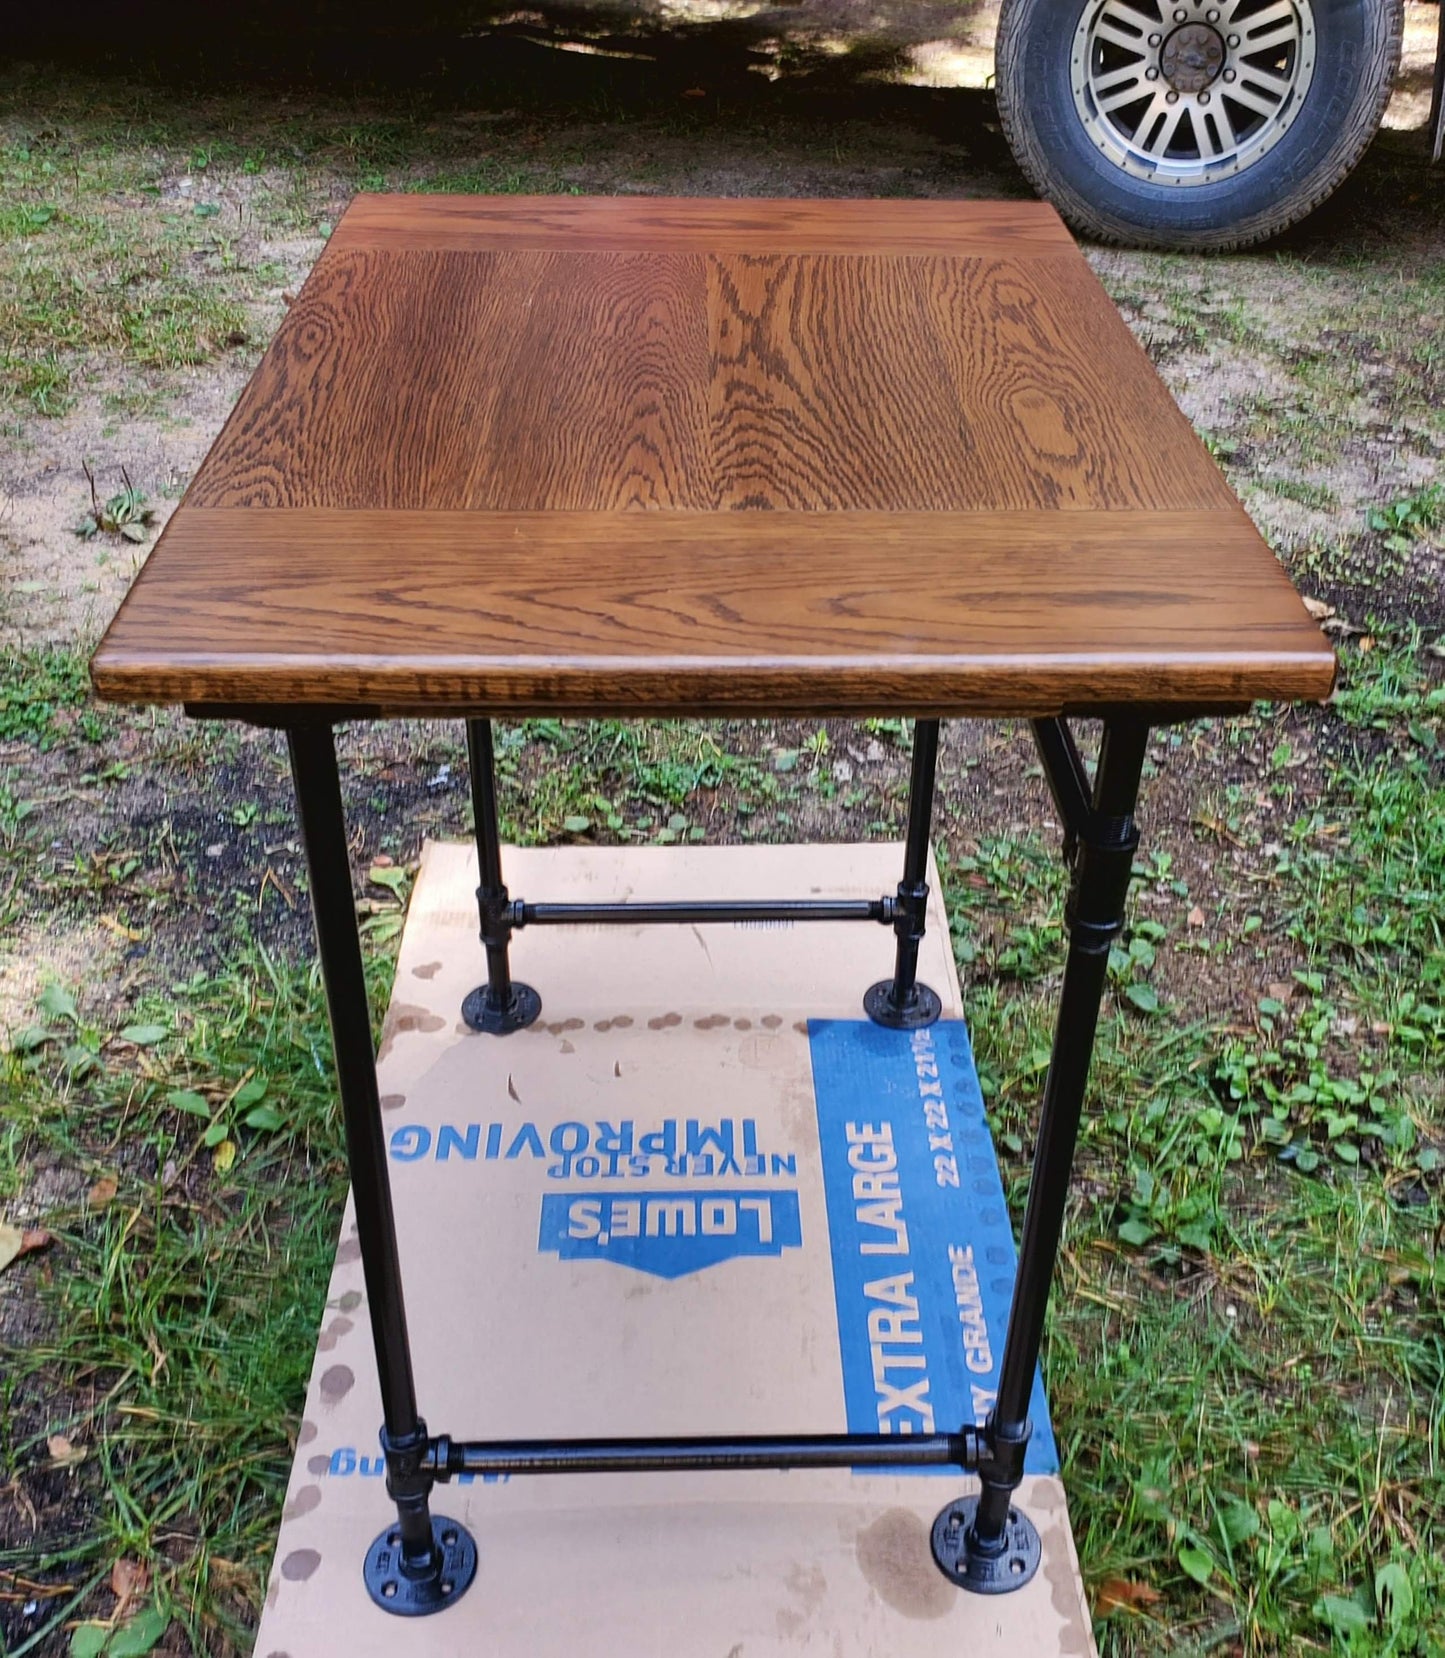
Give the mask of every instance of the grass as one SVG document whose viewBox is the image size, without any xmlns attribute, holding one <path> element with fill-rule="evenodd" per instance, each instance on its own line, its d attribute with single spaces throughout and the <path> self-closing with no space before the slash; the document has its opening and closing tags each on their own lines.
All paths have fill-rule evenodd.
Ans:
<svg viewBox="0 0 1445 1658">
<path fill-rule="evenodd" d="M 1251 980 L 1287 951 L 1288 980 L 1222 1017 L 1189 993 L 1190 963 L 1216 948 L 1182 913 L 1196 899 L 1185 843 L 1142 858 L 1129 932 L 1117 948 L 1046 1363 L 1081 1551 L 1107 1654 L 1208 1650 L 1432 1654 L 1445 1587 L 1438 1491 L 1445 1371 L 1440 1325 L 1441 1065 L 1445 1058 L 1445 771 L 1440 757 L 1445 694 L 1418 637 L 1400 636 L 1391 648 L 1351 653 L 1345 685 L 1315 731 L 1271 710 L 1196 736 L 1220 759 L 1232 750 L 1268 756 L 1254 786 L 1202 816 L 1262 842 L 1245 923 L 1221 903 L 1217 971 Z M 65 1264 L 40 1291 L 45 1333 L 8 1357 L 4 1475 L 42 1467 L 55 1432 L 86 1452 L 62 1477 L 84 1493 L 85 1523 L 39 1561 L 28 1543 L 0 1552 L 0 1566 L 57 1585 L 50 1622 L 95 1603 L 88 1584 L 117 1558 L 145 1562 L 163 1610 L 199 1651 L 240 1648 L 259 1604 L 344 1186 L 322 999 L 305 951 L 268 949 L 251 910 L 231 921 L 222 969 L 153 988 L 100 1019 L 62 985 L 49 989 L 5 1061 L 1 1190 L 18 1191 L 28 1167 L 67 1167 L 77 1183 L 49 1217 Z M 536 722 L 503 731 L 499 758 L 523 839 L 597 833 L 652 839 L 706 825 L 704 804 L 733 796 L 762 814 L 830 783 L 814 732 L 783 749 L 764 731 L 746 753 L 737 728 Z M 989 834 L 942 850 L 979 1062 L 1016 1207 L 1047 1054 L 1061 932 L 1062 879 L 1052 835 L 1040 829 Z M 376 1010 L 385 1001 L 396 927 L 370 930 Z M 1153 753 L 1151 788 L 1162 788 L 1187 753 L 1164 739 Z M 1285 810 L 1252 827 L 1260 784 L 1275 786 Z M 1306 789 L 1295 784 L 1304 750 L 1320 756 Z M 237 828 L 257 826 L 260 806 L 236 807 Z M 901 763 L 887 795 L 865 809 L 894 810 Z"/>
<path fill-rule="evenodd" d="M 61 1573 L 67 1585 L 122 1558 L 145 1563 L 165 1605 L 199 1651 L 221 1637 L 242 1645 L 259 1607 L 258 1591 L 292 1448 L 284 1428 L 304 1390 L 345 1182 L 323 1007 L 312 971 L 252 950 L 219 977 L 197 976 L 138 1008 L 123 1029 L 138 1042 L 61 1012 L 19 1038 L 6 1067 L 7 1118 L 23 1130 L 26 1162 L 67 1161 L 84 1171 L 86 1195 L 50 1218 L 66 1267 L 48 1290 L 46 1332 L 6 1369 L 4 1461 L 11 1469 L 30 1463 L 56 1431 L 85 1448 L 85 1461 L 68 1476 L 85 1484 L 93 1522 L 81 1537 L 40 1562 L 29 1545 L 0 1553 L 0 1569 Z M 15 1402 L 33 1375 L 62 1379 L 77 1390 L 61 1417 Z M 240 1094 L 252 1127 L 224 1103 Z M 378 998 L 385 992 L 387 962 L 375 963 Z M 63 1594 L 52 1608 L 52 1623 L 72 1610 Z"/>
<path fill-rule="evenodd" d="M 731 751 L 725 727 L 697 724 L 680 731 L 613 720 L 580 723 L 541 719 L 524 722 L 503 733 L 497 760 L 502 785 L 519 785 L 526 775 L 528 786 L 509 790 L 507 833 L 522 843 L 543 843 L 564 834 L 581 835 L 597 830 L 618 838 L 664 843 L 705 837 L 705 826 L 692 820 L 687 808 L 701 790 L 710 793 L 724 787 L 748 795 L 749 816 L 769 793 L 766 777 L 755 761 Z"/>
<path fill-rule="evenodd" d="M 1440 1652 L 1445 1622 L 1445 1519 L 1438 1501 L 1445 1395 L 1445 1340 L 1439 1323 L 1442 1129 L 1441 1067 L 1445 1057 L 1445 779 L 1441 742 L 1445 695 L 1411 647 L 1355 661 L 1329 721 L 1336 747 L 1316 797 L 1272 855 L 1270 907 L 1297 952 L 1284 992 L 1259 996 L 1248 1021 L 1142 1017 L 1121 991 L 1136 981 L 1127 946 L 1115 954 L 1115 1011 L 1102 1029 L 1073 1226 L 1051 1329 L 1047 1368 L 1086 1575 L 1122 1606 L 1103 1631 L 1106 1652 L 1155 1651 L 1136 1608 L 1163 1592 L 1161 1618 L 1182 1650 Z M 968 943 L 975 1038 L 1000 1140 L 1021 1147 L 1047 1057 L 1049 998 L 1042 962 L 1057 953 L 1059 891 L 1034 844 L 969 864 L 998 871 L 985 886 L 955 889 L 957 924 L 1008 894 L 1014 914 L 992 954 Z M 1246 972 L 1251 933 L 1239 941 L 1235 970 Z M 1162 965 L 1169 933 L 1142 958 Z"/>
<path fill-rule="evenodd" d="M 63 649 L 28 650 L 23 648 L 0 647 L 0 743 L 21 739 L 48 750 L 74 724 L 91 740 L 98 740 L 111 716 L 91 702 L 85 656 Z"/>
<path fill-rule="evenodd" d="M 1164 363 L 1193 361 L 1180 395 L 1225 385 L 1207 412 L 1211 447 L 1265 519 L 1276 500 L 1338 515 L 1338 538 L 1281 550 L 1351 620 L 1341 690 L 1327 711 L 1268 710 L 1161 734 L 1150 752 L 1145 849 L 1112 971 L 1046 1363 L 1084 1574 L 1103 1653 L 1438 1655 L 1445 1623 L 1440 1461 L 1445 1390 L 1442 1323 L 1445 809 L 1442 665 L 1410 618 L 1438 627 L 1439 480 L 1419 478 L 1441 429 L 1444 295 L 1428 196 L 1387 158 L 1374 175 L 1400 246 L 1357 228 L 1244 261 L 1099 254 L 1103 274 Z M 95 708 L 74 639 L 30 637 L 20 592 L 7 599 L 0 669 L 0 977 L 37 952 L 44 969 L 14 1010 L 0 1072 L 0 1201 L 57 1234 L 0 1278 L 0 1648 L 11 1658 L 67 1652 L 76 1622 L 110 1617 L 116 1562 L 140 1564 L 171 1650 L 244 1652 L 260 1606 L 344 1189 L 327 1038 L 281 757 L 272 739 Z M 411 92 L 370 102 L 346 90 L 262 107 L 248 94 L 152 97 L 138 81 L 18 72 L 0 84 L 0 382 L 16 441 L 43 451 L 89 417 L 124 425 L 190 409 L 188 388 L 261 339 L 352 188 L 546 190 L 624 186 L 692 190 L 704 161 L 733 187 L 955 191 L 957 134 L 895 126 L 885 107 L 839 122 L 728 99 L 631 101 L 604 77 L 559 115 L 553 64 L 458 112 Z M 883 721 L 769 726 L 528 721 L 499 734 L 508 835 L 527 842 L 839 838 L 898 832 L 909 730 Z M 976 1048 L 1015 1214 L 1021 1212 L 1060 959 L 1065 880 L 1041 782 L 1021 734 L 951 734 L 938 845 Z M 455 728 L 409 725 L 347 743 L 359 861 L 393 857 L 389 880 L 365 883 L 370 973 L 380 1011 L 418 836 L 467 832 L 464 760 Z M 155 500 L 185 482 L 131 473 Z"/>
<path fill-rule="evenodd" d="M 1291 477 L 1262 479 L 1259 486 L 1282 498 L 1319 512 L 1327 512 L 1337 509 L 1338 501 L 1333 490 L 1327 485 Z"/>
<path fill-rule="evenodd" d="M 54 138 L 0 144 L 0 279 L 0 389 L 46 416 L 64 415 L 74 406 L 76 373 L 99 354 L 116 363 L 145 369 L 197 366 L 246 341 L 248 325 L 220 206 L 212 199 L 137 206 L 133 191 L 160 192 L 127 154 L 60 141 Z"/>
</svg>

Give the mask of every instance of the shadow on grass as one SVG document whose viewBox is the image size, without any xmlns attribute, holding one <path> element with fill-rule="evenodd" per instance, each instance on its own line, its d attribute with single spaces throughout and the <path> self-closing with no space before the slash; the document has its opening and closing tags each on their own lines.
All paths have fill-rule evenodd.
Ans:
<svg viewBox="0 0 1445 1658">
<path fill-rule="evenodd" d="M 204 144 L 210 120 L 219 115 L 232 142 L 252 131 L 272 156 L 285 128 L 300 158 L 329 143 L 350 116 L 358 126 L 358 160 L 401 166 L 470 138 L 479 150 L 523 129 L 554 145 L 572 129 L 607 127 L 610 143 L 634 128 L 683 140 L 703 163 L 760 139 L 794 153 L 738 184 L 778 194 L 818 187 L 791 167 L 800 149 L 827 158 L 844 127 L 863 175 L 914 155 L 929 159 L 927 183 L 860 178 L 853 191 L 1021 197 L 1030 193 L 1002 138 L 992 92 L 985 89 L 994 8 L 977 0 L 831 1 L 725 17 L 709 0 L 683 0 L 664 11 L 639 0 L 625 6 L 550 5 L 544 10 L 442 3 L 420 12 L 389 4 L 283 6 L 269 0 L 182 20 L 154 0 L 86 1 L 60 19 L 31 14 L 6 41 L 10 73 L 0 72 L 0 111 L 44 136 L 46 122 L 95 127 L 109 120 Z M 967 87 L 908 84 L 915 48 L 930 43 L 980 84 Z M 734 193 L 726 176 L 708 185 L 718 194 Z"/>
<path fill-rule="evenodd" d="M 151 90 L 187 96 L 246 88 L 325 95 L 348 94 L 426 104 L 437 110 L 500 105 L 526 113 L 650 114 L 692 94 L 754 109 L 786 107 L 800 97 L 846 99 L 856 114 L 930 104 L 932 88 L 889 84 L 910 67 L 910 48 L 928 41 L 953 43 L 981 62 L 992 35 L 986 22 L 971 27 L 969 17 L 990 11 L 975 0 L 888 0 L 879 8 L 841 0 L 729 16 L 705 0 L 668 6 L 551 4 L 542 9 L 490 4 L 440 4 L 419 12 L 376 0 L 345 8 L 320 3 L 299 7 L 270 0 L 183 20 L 155 0 L 85 1 L 59 18 L 31 15 L 9 33 L 7 55 L 51 69 L 143 78 Z M 978 113 L 991 107 L 991 99 L 977 95 L 961 101 Z"/>
<path fill-rule="evenodd" d="M 996 5 L 987 0 L 822 0 L 752 11 L 704 0 L 641 0 L 521 7 L 498 0 L 436 0 L 422 7 L 389 0 L 315 0 L 303 5 L 266 0 L 186 16 L 156 0 L 81 0 L 31 12 L 11 23 L 5 47 L 13 66 L 8 101 L 14 114 L 43 120 L 48 96 L 73 94 L 89 81 L 135 96 L 135 114 L 183 128 L 200 118 L 206 98 L 261 94 L 257 122 L 276 115 L 263 100 L 288 101 L 288 119 L 305 124 L 297 96 L 309 99 L 317 116 L 332 115 L 338 102 L 363 101 L 370 116 L 442 120 L 465 113 L 475 119 L 660 125 L 696 142 L 700 153 L 723 148 L 739 129 L 765 128 L 782 144 L 820 142 L 819 128 L 836 123 L 945 147 L 953 164 L 922 193 L 1022 196 L 1030 193 L 1003 140 L 991 91 L 985 90 Z M 1445 174 L 1427 167 L 1422 134 L 1386 134 L 1335 198 L 1270 248 L 1312 263 L 1338 264 L 1379 257 L 1438 261 L 1445 246 Z M 921 46 L 954 54 L 943 71 L 978 83 L 969 87 L 908 84 Z"/>
</svg>

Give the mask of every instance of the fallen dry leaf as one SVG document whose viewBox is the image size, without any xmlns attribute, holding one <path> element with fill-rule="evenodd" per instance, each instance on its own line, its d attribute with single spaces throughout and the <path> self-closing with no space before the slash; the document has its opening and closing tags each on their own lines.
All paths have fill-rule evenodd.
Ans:
<svg viewBox="0 0 1445 1658">
<path fill-rule="evenodd" d="M 1304 596 L 1303 602 L 1310 615 L 1317 620 L 1321 620 L 1332 617 L 1337 613 L 1335 607 L 1319 599 Z"/>
<path fill-rule="evenodd" d="M 1206 917 L 1201 907 L 1196 905 L 1188 912 L 1187 923 L 1190 928 L 1202 928 L 1205 924 Z"/>
<path fill-rule="evenodd" d="M 64 1434 L 53 1434 L 47 1438 L 47 1448 L 55 1466 L 62 1467 L 72 1467 L 83 1461 L 87 1453 L 85 1447 L 75 1446 Z"/>
<path fill-rule="evenodd" d="M 47 1248 L 54 1240 L 52 1234 L 41 1228 L 19 1228 L 6 1224 L 0 1224 L 0 1272 L 15 1260 L 29 1253 Z"/>
<path fill-rule="evenodd" d="M 96 1181 L 87 1194 L 87 1206 L 93 1211 L 104 1210 L 114 1199 L 118 1190 L 118 1182 L 115 1176 L 108 1174 L 102 1176 Z"/>
<path fill-rule="evenodd" d="M 101 924 L 120 937 L 132 942 L 140 942 L 144 937 L 143 930 L 129 926 L 122 922 L 116 917 L 107 914 L 100 917 Z"/>
<path fill-rule="evenodd" d="M 1197 826 L 1236 846 L 1244 844 L 1225 821 L 1206 811 L 1202 811 L 1195 814 L 1191 821 L 1193 825 Z"/>
<path fill-rule="evenodd" d="M 289 909 L 295 910 L 296 904 L 294 896 L 276 874 L 273 868 L 268 865 L 258 890 L 258 905 L 264 898 L 265 891 L 268 886 L 275 890 Z"/>
<path fill-rule="evenodd" d="M 147 1591 L 149 1584 L 149 1571 L 144 1563 L 123 1556 L 115 1561 L 110 1578 L 110 1586 L 118 1601 L 113 1616 L 116 1621 L 123 1619 L 132 1602 Z"/>
<path fill-rule="evenodd" d="M 1148 1584 L 1119 1578 L 1110 1578 L 1101 1583 L 1095 1596 L 1095 1613 L 1103 1616 L 1120 1608 L 1135 1608 L 1156 1604 L 1163 1598 L 1161 1593 Z"/>
</svg>

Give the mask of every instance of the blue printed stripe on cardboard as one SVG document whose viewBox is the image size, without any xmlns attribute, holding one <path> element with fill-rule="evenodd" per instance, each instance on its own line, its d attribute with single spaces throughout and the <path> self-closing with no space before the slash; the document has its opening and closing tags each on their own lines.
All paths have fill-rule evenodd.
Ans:
<svg viewBox="0 0 1445 1658">
<path fill-rule="evenodd" d="M 949 1430 L 966 1421 L 982 1424 L 994 1402 L 1017 1261 L 1004 1192 L 965 1024 L 947 1020 L 917 1031 L 891 1031 L 868 1022 L 813 1020 L 808 1027 L 849 1430 L 904 1435 Z M 1025 1466 L 1030 1474 L 1056 1473 L 1059 1464 L 1042 1383 L 1036 1374 L 1030 1409 L 1033 1429 Z"/>
</svg>

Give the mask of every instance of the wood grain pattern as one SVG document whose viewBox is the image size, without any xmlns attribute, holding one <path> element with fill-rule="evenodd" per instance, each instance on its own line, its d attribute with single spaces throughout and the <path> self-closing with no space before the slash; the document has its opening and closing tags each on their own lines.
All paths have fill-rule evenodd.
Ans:
<svg viewBox="0 0 1445 1658">
<path fill-rule="evenodd" d="M 179 514 L 166 533 L 164 559 L 146 567 L 93 662 L 100 694 L 121 700 L 367 706 L 394 712 L 471 708 L 745 713 L 799 711 L 1041 714 L 1123 700 L 1196 706 L 1329 694 L 1334 659 L 1242 511 L 1201 513 L 865 514 L 507 514 L 228 510 Z"/>
<path fill-rule="evenodd" d="M 305 287 L 191 488 L 190 505 L 482 511 L 775 508 L 801 510 L 1193 509 L 1231 503 L 1228 487 L 1078 254 L 1020 262 L 911 256 L 367 252 L 331 253 Z"/>
<path fill-rule="evenodd" d="M 898 255 L 910 253 L 1026 258 L 1038 253 L 1070 253 L 1073 242 L 1053 208 L 1035 202 L 777 199 L 747 198 L 720 200 L 654 197 L 558 197 L 407 195 L 358 195 L 335 228 L 330 247 L 473 252 L 502 249 L 724 253 L 853 253 L 875 249 Z"/>
<path fill-rule="evenodd" d="M 932 511 L 1147 508 L 1185 511 L 1233 504 L 1229 488 L 1078 254 L 1011 265 L 994 260 L 740 257 L 708 260 L 710 442 L 718 508 Z"/>
<path fill-rule="evenodd" d="M 1328 694 L 1334 662 L 1317 629 L 1052 211 L 1037 204 L 361 198 L 342 221 L 95 657 L 95 682 L 110 698 L 279 707 L 516 710 L 1058 712 L 1134 700 L 1176 708 Z"/>
<path fill-rule="evenodd" d="M 345 252 L 332 256 L 308 281 L 187 494 L 191 505 L 506 510 L 606 510 L 654 506 L 708 508 L 716 494 L 705 444 L 706 352 L 702 262 L 688 255 L 601 254 L 585 259 L 557 253 L 393 254 Z"/>
</svg>

